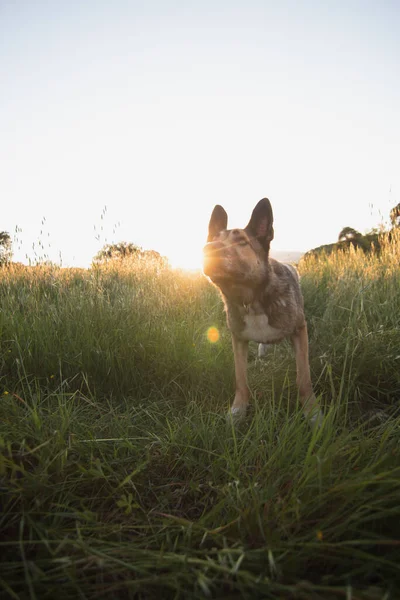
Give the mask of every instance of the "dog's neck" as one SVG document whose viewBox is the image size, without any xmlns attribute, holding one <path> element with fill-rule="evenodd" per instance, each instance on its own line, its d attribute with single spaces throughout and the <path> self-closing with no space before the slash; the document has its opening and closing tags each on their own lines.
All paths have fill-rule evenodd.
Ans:
<svg viewBox="0 0 400 600">
<path fill-rule="evenodd" d="M 252 306 L 263 303 L 266 290 L 266 284 L 272 282 L 273 278 L 273 271 L 268 260 L 268 253 L 266 253 L 264 265 L 263 273 L 261 278 L 253 279 L 249 277 L 244 281 L 231 280 L 219 281 L 215 284 L 219 290 L 223 298 L 225 305 L 233 305 L 242 312 L 248 312 Z"/>
<path fill-rule="evenodd" d="M 246 306 L 250 305 L 254 302 L 255 298 L 255 294 L 253 289 L 245 285 L 241 285 L 236 283 L 228 286 L 224 286 L 221 290 L 223 295 L 228 302 L 232 302 L 238 305 L 242 306 Z"/>
<path fill-rule="evenodd" d="M 235 305 L 240 311 L 245 313 L 250 311 L 253 306 L 259 305 L 263 302 L 263 298 L 265 290 L 263 284 L 251 287 L 245 284 L 231 283 L 227 285 L 219 286 L 220 291 L 226 305 Z"/>
<path fill-rule="evenodd" d="M 254 284 L 232 282 L 221 284 L 217 286 L 221 292 L 225 305 L 233 307 L 242 314 L 254 311 L 258 313 L 261 307 L 271 307 L 278 297 L 279 298 L 286 293 L 286 289 L 287 285 L 282 283 L 269 264 L 268 272 L 265 278 L 260 284 L 254 282 Z M 266 314 L 269 311 L 265 310 Z"/>
</svg>

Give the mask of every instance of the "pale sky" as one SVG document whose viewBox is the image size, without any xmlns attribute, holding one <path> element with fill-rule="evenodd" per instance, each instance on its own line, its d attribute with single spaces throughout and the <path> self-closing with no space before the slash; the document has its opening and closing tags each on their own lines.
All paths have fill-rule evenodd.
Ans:
<svg viewBox="0 0 400 600">
<path fill-rule="evenodd" d="M 304 250 L 336 240 L 341 227 L 351 226 L 363 232 L 388 218 L 389 209 L 400 201 L 400 5 L 398 1 L 235 0 L 205 1 L 0 0 L 0 231 L 18 232 L 14 245 L 14 258 L 23 262 L 44 255 L 65 265 L 86 266 L 105 242 L 129 241 L 169 256 L 176 265 L 193 266 L 206 239 L 209 214 L 216 203 L 222 204 L 229 214 L 231 227 L 245 226 L 257 201 L 266 195 L 271 200 L 275 217 L 274 250 Z"/>
</svg>

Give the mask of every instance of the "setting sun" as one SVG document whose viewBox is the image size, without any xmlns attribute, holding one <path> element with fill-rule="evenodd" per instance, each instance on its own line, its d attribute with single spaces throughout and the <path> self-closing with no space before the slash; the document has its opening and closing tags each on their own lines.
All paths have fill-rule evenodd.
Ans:
<svg viewBox="0 0 400 600">
<path fill-rule="evenodd" d="M 202 255 L 201 248 L 191 248 L 184 251 L 183 253 L 178 250 L 171 250 L 167 256 L 172 267 L 177 268 L 194 271 L 202 269 Z"/>
<path fill-rule="evenodd" d="M 203 214 L 199 215 L 194 223 L 188 218 L 188 227 L 181 232 L 178 224 L 178 231 L 166 229 L 165 232 L 159 229 L 159 241 L 160 253 L 168 258 L 169 262 L 173 268 L 177 268 L 194 271 L 202 269 L 202 259 L 203 261 L 202 250 L 206 241 L 208 217 L 208 211 L 203 210 Z"/>
</svg>

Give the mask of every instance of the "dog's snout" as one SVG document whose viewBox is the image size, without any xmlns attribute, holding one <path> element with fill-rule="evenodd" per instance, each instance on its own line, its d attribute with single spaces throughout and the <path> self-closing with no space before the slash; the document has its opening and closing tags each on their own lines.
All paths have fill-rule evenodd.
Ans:
<svg viewBox="0 0 400 600">
<path fill-rule="evenodd" d="M 218 242 L 210 242 L 205 245 L 203 249 L 204 254 L 208 256 L 215 255 L 219 253 L 223 248 L 224 247 L 223 243 L 216 241 Z"/>
</svg>

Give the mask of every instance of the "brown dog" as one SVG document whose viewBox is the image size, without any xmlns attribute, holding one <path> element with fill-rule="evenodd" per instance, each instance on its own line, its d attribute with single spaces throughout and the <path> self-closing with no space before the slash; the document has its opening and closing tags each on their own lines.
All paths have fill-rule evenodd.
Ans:
<svg viewBox="0 0 400 600">
<path fill-rule="evenodd" d="M 311 424 L 319 423 L 322 416 L 313 391 L 310 375 L 308 352 L 308 336 L 298 275 L 293 267 L 269 258 L 270 243 L 274 236 L 272 207 L 268 199 L 264 198 L 254 208 L 250 221 L 245 229 L 237 229 L 227 230 L 228 215 L 221 205 L 215 206 L 210 219 L 207 243 L 204 249 L 204 272 L 219 289 L 224 300 L 228 326 L 231 331 L 235 365 L 236 392 L 231 411 L 231 415 L 240 416 L 245 414 L 249 401 L 249 391 L 247 381 L 247 367 L 248 341 L 254 341 L 264 344 L 276 343 L 288 337 L 292 340 L 295 352 L 299 393 L 305 415 L 310 419 Z"/>
</svg>

